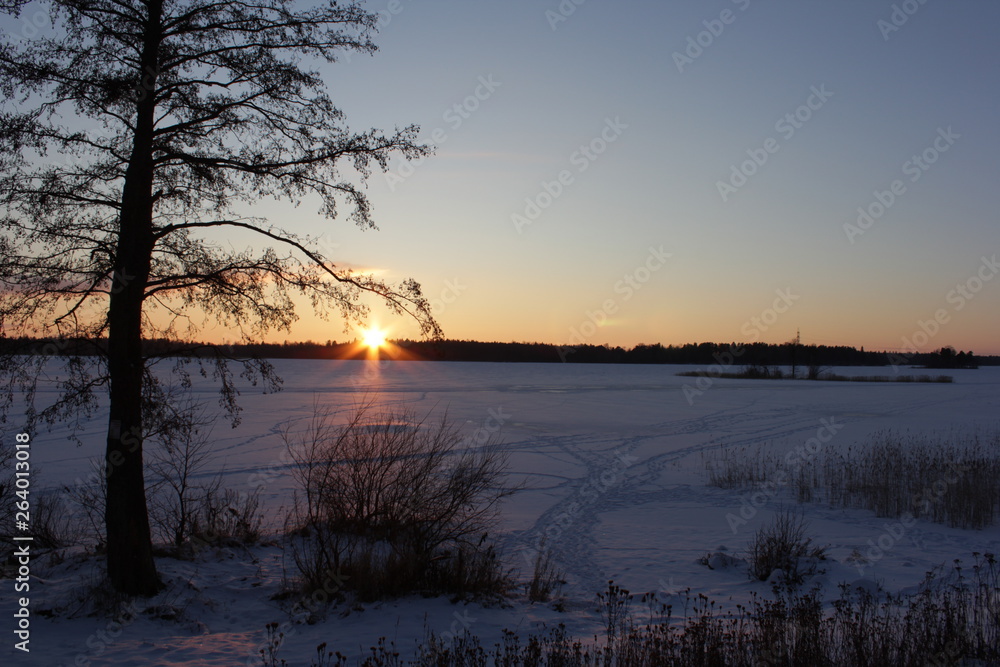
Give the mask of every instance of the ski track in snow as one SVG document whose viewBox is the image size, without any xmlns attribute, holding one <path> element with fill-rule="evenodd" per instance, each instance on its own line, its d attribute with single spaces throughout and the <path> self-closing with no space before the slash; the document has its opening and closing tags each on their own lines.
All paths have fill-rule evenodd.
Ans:
<svg viewBox="0 0 1000 667">
<path fill-rule="evenodd" d="M 543 546 L 552 550 L 558 561 L 580 590 L 599 591 L 604 589 L 609 577 L 600 567 L 595 558 L 596 539 L 594 533 L 603 513 L 657 503 L 664 504 L 692 497 L 687 484 L 660 485 L 658 481 L 664 469 L 689 457 L 717 448 L 747 446 L 786 441 L 801 443 L 816 434 L 820 421 L 813 415 L 804 418 L 795 407 L 752 410 L 757 400 L 739 408 L 718 410 L 698 417 L 658 422 L 641 429 L 641 434 L 621 440 L 601 440 L 589 435 L 546 437 L 509 445 L 513 450 L 521 446 L 537 452 L 555 449 L 574 458 L 585 471 L 574 478 L 565 477 L 555 488 L 561 490 L 562 498 L 540 514 L 532 528 L 506 535 L 505 545 L 512 551 L 524 550 L 530 555 Z M 621 480 L 610 484 L 592 500 L 580 491 L 599 480 L 619 451 L 630 455 L 643 443 L 655 439 L 670 439 L 684 435 L 708 436 L 696 444 L 649 456 L 630 465 Z M 943 400 L 938 396 L 918 401 L 900 401 L 896 406 L 880 406 L 880 415 L 901 415 L 968 400 L 963 396 Z"/>
<path fill-rule="evenodd" d="M 653 425 L 647 433 L 618 441 L 587 442 L 584 436 L 563 436 L 533 443 L 539 449 L 545 450 L 554 447 L 574 457 L 587 470 L 581 477 L 563 480 L 564 497 L 540 515 L 531 530 L 508 538 L 510 544 L 522 547 L 526 537 L 535 549 L 540 544 L 537 537 L 558 532 L 558 537 L 546 540 L 545 544 L 554 551 L 563 567 L 578 581 L 581 588 L 593 591 L 603 590 L 608 578 L 594 561 L 593 553 L 595 544 L 593 532 L 601 513 L 617 509 L 638 507 L 649 503 L 670 501 L 673 490 L 679 486 L 650 490 L 644 488 L 658 481 L 663 470 L 671 464 L 714 447 L 748 445 L 815 433 L 817 426 L 816 420 L 798 418 L 784 410 L 754 415 L 755 428 L 718 435 L 698 444 L 651 456 L 633 463 L 624 470 L 621 479 L 610 484 L 590 502 L 580 491 L 584 486 L 599 483 L 618 452 L 631 456 L 643 442 L 685 434 L 720 433 L 741 422 L 740 416 L 732 411 L 721 411 L 701 417 Z M 561 526 L 560 516 L 571 516 L 573 522 L 564 530 L 552 530 Z M 571 505 L 580 506 L 580 510 L 570 511 Z"/>
</svg>

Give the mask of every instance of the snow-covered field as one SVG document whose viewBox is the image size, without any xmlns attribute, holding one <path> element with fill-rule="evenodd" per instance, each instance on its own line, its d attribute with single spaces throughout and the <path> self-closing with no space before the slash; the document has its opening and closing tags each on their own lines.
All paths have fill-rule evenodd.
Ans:
<svg viewBox="0 0 1000 667">
<path fill-rule="evenodd" d="M 279 431 L 302 424 L 317 402 L 347 411 L 364 391 L 377 392 L 380 403 L 411 408 L 419 414 L 447 410 L 450 418 L 466 424 L 470 444 L 498 428 L 510 456 L 512 480 L 525 486 L 504 505 L 501 542 L 511 565 L 528 577 L 532 551 L 545 535 L 567 577 L 559 605 L 531 604 L 520 593 L 506 607 L 454 604 L 444 599 L 416 599 L 334 608 L 318 624 L 284 624 L 286 639 L 279 655 L 293 665 L 307 664 L 320 641 L 348 655 L 361 655 L 383 635 L 405 653 L 427 632 L 478 634 L 489 646 L 503 628 L 522 631 L 563 622 L 575 634 L 587 639 L 602 625 L 593 598 L 611 579 L 635 593 L 657 591 L 665 601 L 687 587 L 722 602 L 746 600 L 752 591 L 769 593 L 770 584 L 750 581 L 741 566 L 712 569 L 697 561 L 711 551 L 740 556 L 754 532 L 787 498 L 763 498 L 706 486 L 704 454 L 715 448 L 768 442 L 780 453 L 811 443 L 811 447 L 847 447 L 885 429 L 918 433 L 997 431 L 1000 412 L 1000 368 L 950 371 L 954 384 L 858 384 L 842 382 L 703 380 L 675 375 L 686 367 L 470 363 L 279 361 L 285 390 L 272 396 L 244 390 L 242 424 L 234 430 L 220 418 L 214 429 L 214 471 L 224 471 L 225 485 L 238 490 L 261 486 L 276 531 L 293 489 Z M 73 614 L 73 606 L 49 619 L 44 612 L 71 604 L 81 587 L 94 581 L 93 560 L 81 561 L 71 553 L 62 564 L 32 563 L 30 655 L 15 650 L 15 582 L 2 580 L 3 664 L 216 665 L 254 664 L 268 623 L 289 621 L 279 603 L 268 598 L 281 587 L 282 550 L 272 542 L 249 550 L 222 550 L 195 562 L 157 560 L 168 589 L 154 600 L 140 603 L 133 617 L 108 620 Z M 978 552 L 1000 552 L 1000 527 L 971 532 L 922 521 L 901 531 L 869 512 L 804 505 L 813 538 L 830 548 L 826 572 L 809 581 L 835 597 L 838 582 L 880 583 L 893 591 L 912 589 L 929 569 Z M 88 459 L 101 456 L 105 422 L 98 416 L 82 431 L 83 447 L 68 443 L 64 432 L 38 433 L 33 440 L 31 463 L 40 469 L 39 488 L 71 484 L 89 471 Z M 861 570 L 847 559 L 855 549 L 878 557 Z M 892 370 L 836 369 L 842 375 L 883 375 Z M 215 406 L 211 385 L 196 387 Z"/>
</svg>

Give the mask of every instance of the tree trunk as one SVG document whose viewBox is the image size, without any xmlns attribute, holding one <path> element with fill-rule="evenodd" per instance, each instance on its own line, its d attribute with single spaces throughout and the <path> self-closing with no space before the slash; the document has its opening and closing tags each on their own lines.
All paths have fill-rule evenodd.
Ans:
<svg viewBox="0 0 1000 667">
<path fill-rule="evenodd" d="M 108 313 L 109 336 L 108 357 L 110 384 L 110 410 L 106 457 L 107 479 L 106 529 L 108 550 L 107 559 L 108 576 L 115 590 L 124 594 L 148 596 L 155 594 L 161 585 L 154 564 L 144 482 L 142 385 L 144 372 L 142 348 L 142 315 L 145 290 L 149 275 L 153 245 L 153 152 L 155 96 L 150 92 L 155 84 L 161 36 L 160 17 L 162 10 L 162 0 L 154 0 L 148 4 L 150 14 L 145 30 L 140 72 L 136 86 L 137 110 L 131 157 L 124 179 L 119 233 Z"/>
</svg>

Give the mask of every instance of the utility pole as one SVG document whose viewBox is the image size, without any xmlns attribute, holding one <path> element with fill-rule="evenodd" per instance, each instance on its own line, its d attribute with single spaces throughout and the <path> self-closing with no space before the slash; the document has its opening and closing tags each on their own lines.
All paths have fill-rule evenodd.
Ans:
<svg viewBox="0 0 1000 667">
<path fill-rule="evenodd" d="M 799 346 L 800 342 L 800 331 L 798 328 L 796 337 L 792 343 L 791 366 L 791 372 L 792 378 L 796 378 L 796 371 L 797 367 L 796 362 L 797 347 Z"/>
</svg>

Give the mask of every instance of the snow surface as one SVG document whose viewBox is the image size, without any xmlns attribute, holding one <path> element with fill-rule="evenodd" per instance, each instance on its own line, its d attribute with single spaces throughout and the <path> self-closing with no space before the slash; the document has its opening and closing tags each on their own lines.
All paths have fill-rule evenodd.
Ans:
<svg viewBox="0 0 1000 667">
<path fill-rule="evenodd" d="M 345 415 L 363 391 L 375 392 L 383 405 L 408 407 L 420 414 L 444 411 L 465 426 L 470 447 L 498 425 L 511 461 L 511 479 L 525 487 L 505 503 L 500 533 L 506 557 L 526 581 L 530 556 L 544 534 L 567 578 L 559 604 L 530 604 L 520 592 L 504 607 L 415 598 L 365 605 L 340 605 L 313 623 L 292 623 L 280 603 L 269 598 L 282 587 L 283 553 L 276 541 L 249 549 L 220 549 L 192 562 L 158 559 L 157 566 L 169 588 L 153 600 L 138 602 L 135 617 L 118 620 L 85 616 L 82 592 L 97 580 L 100 563 L 71 549 L 59 565 L 40 558 L 31 564 L 31 654 L 13 650 L 16 595 L 11 580 L 0 581 L 0 615 L 5 639 L 0 663 L 37 665 L 254 665 L 269 622 L 280 622 L 287 635 L 279 655 L 293 665 L 308 664 L 318 643 L 357 657 L 384 636 L 406 654 L 428 632 L 461 634 L 466 628 L 491 646 L 504 627 L 522 632 L 563 622 L 576 635 L 588 639 L 602 626 L 594 599 L 610 579 L 636 593 L 655 591 L 668 602 L 686 587 L 725 603 L 746 601 L 752 591 L 769 595 L 770 584 L 749 581 L 745 570 L 724 555 L 740 557 L 753 533 L 788 498 L 769 499 L 745 525 L 732 526 L 726 515 L 739 515 L 743 493 L 707 487 L 703 454 L 714 448 L 767 442 L 781 453 L 822 435 L 827 448 L 861 443 L 877 431 L 946 432 L 998 431 L 1000 368 L 947 371 L 954 384 L 862 384 L 835 382 L 699 379 L 675 375 L 694 367 L 283 360 L 275 363 L 285 381 L 283 392 L 267 396 L 244 386 L 242 424 L 233 430 L 221 417 L 215 427 L 213 472 L 223 471 L 226 485 L 239 490 L 261 485 L 273 531 L 277 531 L 294 489 L 279 432 L 301 427 L 317 403 L 333 407 Z M 803 505 L 813 538 L 830 548 L 826 571 L 809 581 L 835 599 L 839 582 L 884 586 L 895 591 L 912 590 L 928 570 L 959 558 L 971 563 L 973 551 L 1000 553 L 1000 527 L 968 532 L 920 520 L 863 572 L 848 560 L 853 550 L 865 551 L 885 533 L 888 520 L 865 511 Z M 41 471 L 34 492 L 74 483 L 102 453 L 106 417 L 98 415 L 84 424 L 81 447 L 68 442 L 65 430 L 35 435 L 31 463 Z M 217 405 L 213 386 L 205 380 L 194 389 L 207 403 Z M 841 375 L 885 375 L 892 369 L 839 369 Z M 711 552 L 713 569 L 698 561 Z"/>
</svg>

